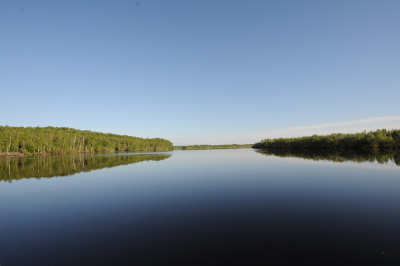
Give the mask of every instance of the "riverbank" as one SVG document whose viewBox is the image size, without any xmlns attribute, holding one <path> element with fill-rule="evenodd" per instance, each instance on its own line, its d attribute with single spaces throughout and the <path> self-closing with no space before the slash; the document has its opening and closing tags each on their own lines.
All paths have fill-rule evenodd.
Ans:
<svg viewBox="0 0 400 266">
<path fill-rule="evenodd" d="M 360 150 L 383 149 L 400 149 L 400 129 L 395 129 L 389 130 L 383 129 L 379 129 L 374 131 L 351 134 L 343 134 L 339 133 L 335 134 L 306 136 L 297 138 L 285 138 L 265 139 L 253 145 L 253 148 L 270 149 L 316 149 L 339 150 Z"/>
<path fill-rule="evenodd" d="M 18 152 L 12 152 L 4 153 L 0 154 L 0 158 L 9 157 L 21 157 L 42 156 L 63 155 L 68 155 L 89 154 L 96 154 L 117 153 L 138 152 L 155 152 L 170 151 L 173 149 L 144 149 L 142 150 L 128 150 L 119 152 L 117 151 L 109 151 L 89 152 L 84 152 L 64 153 L 35 153 L 29 154 Z"/>
<path fill-rule="evenodd" d="M 72 128 L 60 127 L 18 127 L 0 126 L 0 157 L 6 157 L 43 155 L 92 153 L 142 151 L 157 151 L 169 149 L 172 150 L 173 144 L 167 140 L 159 138 L 143 138 L 131 136 L 108 133 L 94 132 L 87 130 L 80 130 Z"/>
</svg>

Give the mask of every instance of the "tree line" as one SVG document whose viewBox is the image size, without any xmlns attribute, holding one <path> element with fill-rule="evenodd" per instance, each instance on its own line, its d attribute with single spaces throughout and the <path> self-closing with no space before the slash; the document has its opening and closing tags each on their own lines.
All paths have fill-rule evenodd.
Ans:
<svg viewBox="0 0 400 266">
<path fill-rule="evenodd" d="M 202 150 L 221 149 L 232 149 L 247 148 L 251 148 L 252 146 L 252 144 L 231 144 L 229 145 L 198 145 L 180 146 L 174 146 L 173 149 L 176 150 Z"/>
<path fill-rule="evenodd" d="M 379 129 L 374 131 L 351 134 L 343 134 L 339 133 L 335 134 L 306 136 L 297 138 L 285 138 L 265 139 L 253 145 L 252 148 L 275 149 L 280 149 L 284 148 L 289 149 L 328 149 L 332 150 L 349 149 L 377 149 L 375 148 L 384 149 L 400 149 L 400 130 L 396 129 L 391 130 Z"/>
<path fill-rule="evenodd" d="M 77 154 L 79 155 L 55 156 L 41 156 L 33 157 L 3 158 L 0 159 L 0 181 L 11 182 L 12 180 L 16 180 L 28 178 L 47 178 L 72 175 L 82 172 L 91 172 L 89 171 L 105 168 L 110 168 L 121 165 L 125 165 L 147 161 L 161 161 L 172 156 L 169 154 L 138 154 L 132 155 L 122 154 L 106 156 L 87 154 Z"/>
<path fill-rule="evenodd" d="M 159 138 L 143 138 L 107 133 L 93 132 L 89 130 L 78 130 L 73 128 L 61 127 L 18 127 L 0 126 L 0 155 L 13 155 L 9 153 L 32 154 L 58 154 L 81 153 L 110 152 L 135 151 L 151 151 L 172 150 L 173 144 L 167 140 Z"/>
</svg>

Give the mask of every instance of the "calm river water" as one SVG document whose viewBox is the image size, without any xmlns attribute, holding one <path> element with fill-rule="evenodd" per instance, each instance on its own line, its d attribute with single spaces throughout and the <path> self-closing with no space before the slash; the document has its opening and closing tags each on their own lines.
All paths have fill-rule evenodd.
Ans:
<svg viewBox="0 0 400 266">
<path fill-rule="evenodd" d="M 400 170 L 398 154 L 360 155 L 347 153 L 337 154 L 321 154 L 260 151 L 249 149 L 233 150 L 179 151 L 161 153 L 58 156 L 0 159 L 0 266 L 25 265 L 228 265 L 234 264 L 249 265 L 380 265 L 400 265 Z"/>
</svg>

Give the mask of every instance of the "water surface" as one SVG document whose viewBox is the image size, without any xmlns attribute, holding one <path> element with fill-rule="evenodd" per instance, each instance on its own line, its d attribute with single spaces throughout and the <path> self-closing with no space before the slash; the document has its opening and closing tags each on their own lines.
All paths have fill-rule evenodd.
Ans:
<svg viewBox="0 0 400 266">
<path fill-rule="evenodd" d="M 397 154 L 360 159 L 360 155 L 348 156 L 337 154 L 334 161 L 332 156 L 291 155 L 250 149 L 234 150 L 179 151 L 161 153 L 89 155 L 85 156 L 58 156 L 0 159 L 0 262 L 1 266 L 16 265 L 226 265 L 235 264 L 263 265 L 268 262 L 274 265 L 395 265 L 400 261 L 400 168 L 396 163 Z"/>
</svg>

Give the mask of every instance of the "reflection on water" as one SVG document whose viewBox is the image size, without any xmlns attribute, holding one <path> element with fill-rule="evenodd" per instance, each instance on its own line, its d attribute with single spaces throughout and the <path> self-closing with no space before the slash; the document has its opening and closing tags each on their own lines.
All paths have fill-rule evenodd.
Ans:
<svg viewBox="0 0 400 266">
<path fill-rule="evenodd" d="M 121 165 L 125 165 L 135 163 L 146 161 L 160 161 L 169 158 L 170 154 L 109 154 L 105 155 L 81 155 L 59 156 L 42 156 L 28 157 L 10 158 L 0 159 L 0 181 L 4 181 L 11 182 L 11 180 L 16 180 L 26 178 L 40 178 L 44 177 L 48 178 L 52 177 L 73 175 L 82 172 L 87 172 L 104 168 L 109 168 Z"/>
<path fill-rule="evenodd" d="M 309 160 L 313 160 L 317 161 L 322 160 L 334 162 L 341 162 L 350 161 L 359 163 L 368 162 L 377 162 L 381 164 L 387 163 L 390 161 L 400 166 L 400 152 L 396 151 L 344 151 L 322 150 L 305 150 L 283 149 L 271 149 L 269 150 L 259 150 L 258 152 L 264 155 L 269 156 L 276 156 L 285 158 L 288 157 L 301 158 Z"/>
<path fill-rule="evenodd" d="M 0 182 L 0 266 L 29 265 L 47 266 L 96 265 L 308 265 L 397 265 L 400 260 L 400 168 L 389 161 L 398 159 L 397 154 L 313 153 L 303 151 L 296 154 L 285 151 L 275 154 L 336 161 L 317 162 L 300 159 L 266 156 L 253 149 L 233 149 L 228 150 L 178 151 L 167 153 L 130 154 L 124 155 L 114 154 L 79 156 L 2 159 L 1 176 L 5 180 L 17 170 L 19 179 L 29 169 L 24 176 L 44 176 L 61 175 L 148 160 L 170 159 L 164 161 L 126 165 L 63 178 L 42 179 L 40 183 L 33 179 L 24 179 L 13 183 Z M 389 163 L 335 163 L 346 158 L 355 161 L 376 161 Z M 37 165 L 42 165 L 37 175 Z M 263 154 L 273 154 L 271 150 Z"/>
</svg>

